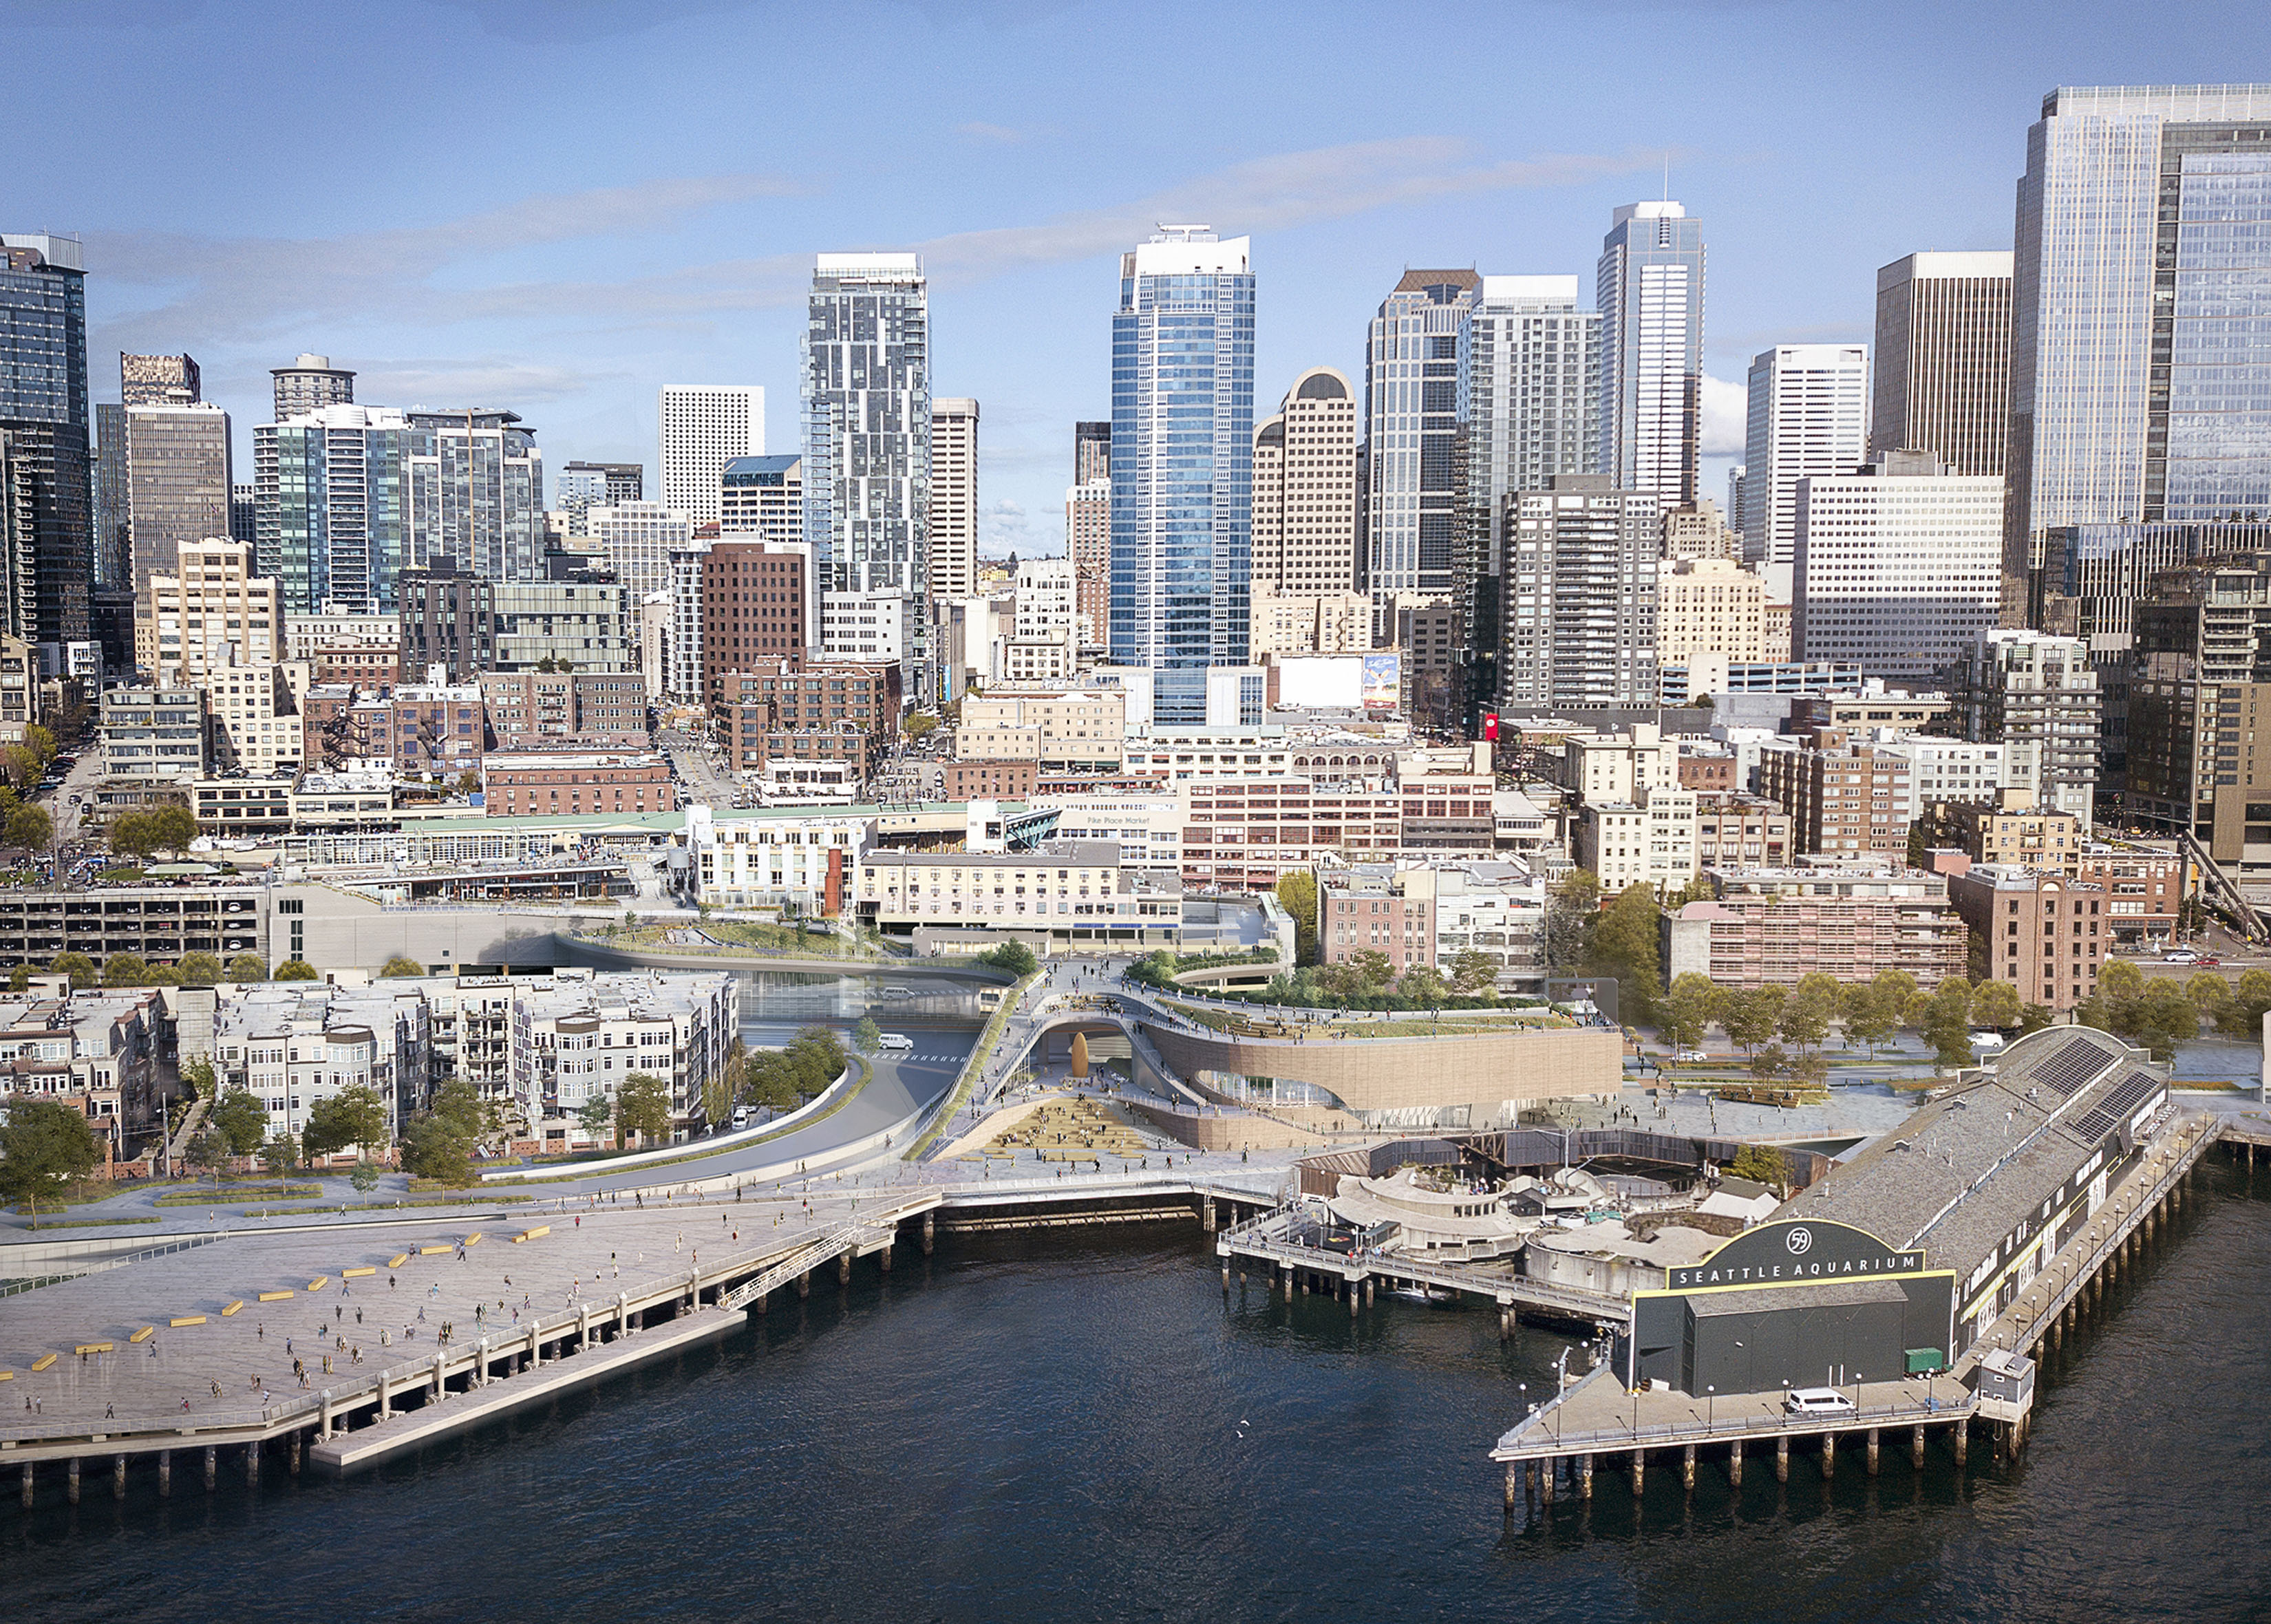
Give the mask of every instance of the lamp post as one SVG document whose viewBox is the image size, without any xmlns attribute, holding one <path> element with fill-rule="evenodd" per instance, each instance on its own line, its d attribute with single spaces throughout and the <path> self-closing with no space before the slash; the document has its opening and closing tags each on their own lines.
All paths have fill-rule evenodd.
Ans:
<svg viewBox="0 0 2271 1624">
<path fill-rule="evenodd" d="M 1714 1431 L 1716 1427 L 1716 1386 L 1707 1384 L 1707 1432 Z"/>
</svg>

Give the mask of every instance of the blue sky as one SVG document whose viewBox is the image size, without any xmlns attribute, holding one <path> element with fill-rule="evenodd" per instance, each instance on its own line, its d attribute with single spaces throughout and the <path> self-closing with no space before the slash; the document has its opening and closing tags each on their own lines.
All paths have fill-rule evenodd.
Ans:
<svg viewBox="0 0 2271 1624">
<path fill-rule="evenodd" d="M 220 0 L 0 0 L 0 87 L 13 112 L 0 226 L 85 235 L 97 398 L 117 399 L 116 350 L 190 351 L 236 425 L 238 477 L 249 479 L 249 426 L 267 420 L 267 369 L 311 349 L 359 369 L 358 398 L 380 405 L 504 405 L 533 425 L 548 458 L 652 461 L 656 390 L 666 382 L 766 386 L 771 450 L 794 450 L 797 340 L 814 251 L 915 248 L 932 271 L 935 392 L 979 398 L 986 550 L 1057 550 L 1074 420 L 1106 414 L 1117 252 L 1161 220 L 1202 220 L 1255 239 L 1258 416 L 1310 364 L 1359 374 L 1363 323 L 1406 265 L 1471 265 L 1493 273 L 1591 272 L 1612 207 L 1664 186 L 1704 220 L 1709 247 L 1707 481 L 1716 491 L 1740 432 L 1740 383 L 1750 354 L 1771 342 L 1867 339 L 1876 266 L 1917 249 L 2007 248 L 2026 128 L 2053 85 L 2271 80 L 2271 10 L 2229 4 L 1634 4 L 1613 0 L 1471 6 L 1075 4 L 1038 0 L 835 0 L 824 5 L 699 0 L 401 0 L 388 5 L 230 4 Z"/>
</svg>

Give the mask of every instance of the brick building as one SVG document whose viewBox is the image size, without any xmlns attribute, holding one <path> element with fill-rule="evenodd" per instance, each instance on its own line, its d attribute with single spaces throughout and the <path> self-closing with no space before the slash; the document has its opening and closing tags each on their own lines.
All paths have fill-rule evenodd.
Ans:
<svg viewBox="0 0 2271 1624">
<path fill-rule="evenodd" d="M 310 682 L 318 684 L 346 683 L 360 689 L 383 689 L 398 685 L 402 675 L 399 645 L 341 644 L 316 648 L 309 660 Z"/>
<path fill-rule="evenodd" d="M 1347 963 L 1360 952 L 1378 951 L 1386 955 L 1398 975 L 1410 967 L 1435 964 L 1435 903 L 1432 886 L 1406 886 L 1404 872 L 1384 875 L 1340 874 L 1326 879 L 1320 888 L 1319 951 L 1327 965 Z"/>
<path fill-rule="evenodd" d="M 805 667 L 786 659 L 738 667 L 723 674 L 711 697 L 722 717 L 727 708 L 736 709 L 735 734 L 750 706 L 766 710 L 765 727 L 794 731 L 813 730 L 845 723 L 886 737 L 897 732 L 901 692 L 898 666 L 842 662 Z"/>
<path fill-rule="evenodd" d="M 1794 859 L 1791 816 L 1777 803 L 1759 796 L 1730 793 L 1706 793 L 1696 796 L 1696 857 L 1700 867 L 1785 867 Z"/>
<path fill-rule="evenodd" d="M 1796 747 L 1772 747 L 1761 750 L 1758 772 L 1760 793 L 1780 803 L 1791 815 L 1798 851 L 1841 859 L 1879 854 L 1902 858 L 1907 849 L 1910 763 L 1866 743 L 1851 743 L 1843 729 L 1816 728 L 1806 735 L 1806 742 Z"/>
<path fill-rule="evenodd" d="M 933 769 L 934 793 L 941 799 L 957 801 L 978 798 L 1023 800 L 1035 793 L 1038 764 L 1035 760 L 962 760 L 943 764 Z"/>
<path fill-rule="evenodd" d="M 1180 872 L 1186 887 L 1235 892 L 1271 890 L 1283 872 L 1309 868 L 1317 856 L 1335 853 L 1385 860 L 1403 848 L 1402 801 L 1397 793 L 1288 778 L 1281 780 L 1193 781 L 1188 787 L 1189 806 L 1182 837 Z"/>
<path fill-rule="evenodd" d="M 764 667 L 799 669 L 817 641 L 809 555 L 805 549 L 751 540 L 719 539 L 702 558 L 700 574 L 700 641 L 703 695 L 712 704 L 724 703 L 729 677 Z"/>
<path fill-rule="evenodd" d="M 2085 821 L 2074 814 L 2036 805 L 2030 792 L 2005 789 L 1995 804 L 1956 803 L 1945 808 L 1944 818 L 1955 841 L 1974 864 L 2016 865 L 2070 871 L 2087 843 Z"/>
<path fill-rule="evenodd" d="M 1666 985 L 1681 973 L 1701 972 L 1724 989 L 1794 984 L 1807 972 L 1820 971 L 1844 981 L 1865 981 L 1884 969 L 1903 969 L 1925 988 L 1968 972 L 1968 931 L 1948 899 L 1948 881 L 1940 875 L 1880 867 L 1848 869 L 1803 868 L 1730 870 L 1713 875 L 1721 891 L 1716 900 L 1689 903 L 1662 920 L 1662 957 Z"/>
<path fill-rule="evenodd" d="M 631 815 L 676 810 L 678 803 L 667 762 L 660 754 L 644 751 L 517 749 L 491 752 L 481 764 L 485 815 L 491 816 L 607 814 Z"/>
<path fill-rule="evenodd" d="M 1983 949 L 1986 975 L 2012 986 L 2023 1003 L 2038 1003 L 2062 1014 L 2092 995 L 2111 937 L 2107 892 L 2102 884 L 2074 880 L 2060 873 L 2015 864 L 1971 864 L 1956 853 L 1942 853 L 1951 899 Z"/>
</svg>

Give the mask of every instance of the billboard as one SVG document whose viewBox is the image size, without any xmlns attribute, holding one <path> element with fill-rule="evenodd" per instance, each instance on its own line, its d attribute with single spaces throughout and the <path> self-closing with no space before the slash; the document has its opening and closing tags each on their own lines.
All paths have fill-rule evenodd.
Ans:
<svg viewBox="0 0 2271 1624">
<path fill-rule="evenodd" d="M 1277 661 L 1279 682 L 1276 704 L 1290 709 L 1356 709 L 1363 703 L 1365 667 L 1371 657 L 1353 655 L 1280 656 Z"/>
<path fill-rule="evenodd" d="M 1400 653 L 1394 652 L 1366 653 L 1362 658 L 1362 705 L 1368 711 L 1395 711 L 1400 703 Z"/>
</svg>

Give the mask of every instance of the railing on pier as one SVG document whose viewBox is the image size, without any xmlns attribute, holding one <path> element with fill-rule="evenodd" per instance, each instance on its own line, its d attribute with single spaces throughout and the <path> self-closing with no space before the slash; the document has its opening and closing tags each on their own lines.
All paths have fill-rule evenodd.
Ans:
<svg viewBox="0 0 2271 1624">
<path fill-rule="evenodd" d="M 863 1225 L 847 1225 L 830 1230 L 815 1240 L 806 1243 L 749 1279 L 719 1294 L 718 1305 L 727 1309 L 740 1310 L 806 1272 L 833 1259 L 857 1244 Z"/>
<path fill-rule="evenodd" d="M 1701 1413 L 1684 1421 L 1649 1422 L 1617 1427 L 1597 1426 L 1581 1432 L 1560 1431 L 1557 1422 L 1560 1407 L 1595 1381 L 1615 1381 L 1612 1366 L 1599 1367 L 1504 1434 L 1492 1451 L 1493 1460 L 1510 1461 L 1551 1456 L 1686 1444 L 1806 1436 L 1897 1425 L 1939 1426 L 1963 1419 L 1974 1413 L 1972 1404 L 1909 1400 L 1878 1405 L 1865 1404 L 1834 1414 L 1798 1415 L 1783 1410 L 1768 1419 L 1754 1412 L 1719 1421 L 1708 1401 Z"/>
<path fill-rule="evenodd" d="M 1257 1256 L 1347 1278 L 1366 1275 L 1406 1279 L 1493 1296 L 1590 1320 L 1616 1322 L 1628 1322 L 1632 1312 L 1629 1299 L 1549 1284 L 1518 1275 L 1478 1275 L 1466 1269 L 1408 1254 L 1385 1252 L 1352 1254 L 1266 1238 L 1256 1223 L 1223 1234 L 1217 1243 L 1219 1252 Z"/>
</svg>

